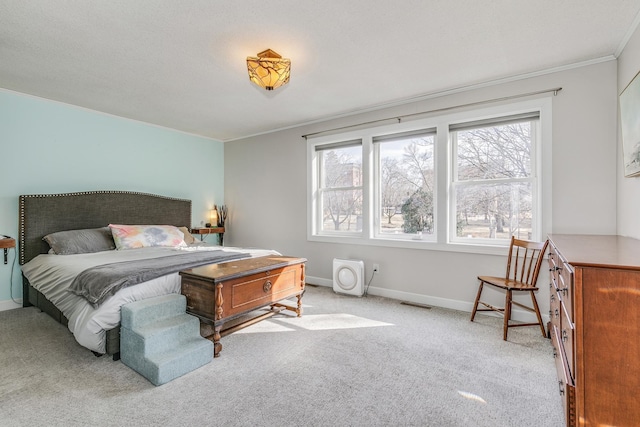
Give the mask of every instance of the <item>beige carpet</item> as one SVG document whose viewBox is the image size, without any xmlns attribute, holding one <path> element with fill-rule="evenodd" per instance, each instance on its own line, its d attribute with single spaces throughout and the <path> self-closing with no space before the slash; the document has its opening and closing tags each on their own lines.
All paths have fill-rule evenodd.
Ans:
<svg viewBox="0 0 640 427">
<path fill-rule="evenodd" d="M 561 426 L 564 421 L 550 342 L 542 337 L 536 327 L 511 329 L 509 343 L 502 340 L 501 319 L 479 315 L 476 322 L 468 322 L 469 314 L 440 308 L 427 309 L 403 305 L 397 301 L 376 297 L 360 298 L 336 295 L 329 288 L 309 287 L 304 298 L 305 312 L 301 319 L 279 315 L 222 339 L 222 355 L 208 365 L 157 388 L 128 367 L 107 357 L 98 358 L 77 344 L 67 329 L 33 307 L 0 312 L 0 425 L 5 426 L 365 426 L 481 426 L 527 427 Z"/>
</svg>

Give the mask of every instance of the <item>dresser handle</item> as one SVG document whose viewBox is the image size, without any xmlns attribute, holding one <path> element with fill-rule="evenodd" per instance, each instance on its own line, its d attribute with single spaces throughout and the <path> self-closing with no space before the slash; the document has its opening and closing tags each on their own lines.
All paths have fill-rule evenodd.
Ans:
<svg viewBox="0 0 640 427">
<path fill-rule="evenodd" d="M 272 282 L 269 280 L 268 280 L 264 283 L 263 287 L 263 291 L 266 293 L 267 293 L 271 290 L 272 286 Z"/>
<path fill-rule="evenodd" d="M 563 343 L 566 343 L 568 339 L 568 334 L 566 329 L 563 329 L 562 334 L 562 339 Z"/>
<path fill-rule="evenodd" d="M 562 397 L 564 394 L 564 383 L 562 380 L 558 382 L 559 384 L 559 392 Z"/>
</svg>

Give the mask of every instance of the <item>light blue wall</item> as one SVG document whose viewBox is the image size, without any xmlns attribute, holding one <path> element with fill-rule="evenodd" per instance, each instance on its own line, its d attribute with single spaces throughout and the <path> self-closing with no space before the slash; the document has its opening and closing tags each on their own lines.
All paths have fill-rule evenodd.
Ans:
<svg viewBox="0 0 640 427">
<path fill-rule="evenodd" d="M 25 194 L 56 193 L 95 190 L 128 190 L 191 199 L 193 203 L 192 226 L 206 220 L 206 212 L 214 205 L 224 203 L 224 148 L 222 142 L 195 136 L 13 92 L 0 90 L 0 233 L 17 238 L 18 220 L 18 195 Z M 4 265 L 0 256 L 0 309 L 11 307 L 9 281 L 14 253 L 9 251 L 9 265 Z M 22 291 L 20 269 L 16 263 L 13 276 L 14 298 L 22 298 Z"/>
</svg>

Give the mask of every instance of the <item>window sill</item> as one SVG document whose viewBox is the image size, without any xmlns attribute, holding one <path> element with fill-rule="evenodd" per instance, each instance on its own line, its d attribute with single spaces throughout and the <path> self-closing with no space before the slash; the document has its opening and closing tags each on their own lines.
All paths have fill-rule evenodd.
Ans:
<svg viewBox="0 0 640 427">
<path fill-rule="evenodd" d="M 368 239 L 343 236 L 329 236 L 311 235 L 306 239 L 311 242 L 371 246 L 376 246 L 381 247 L 439 251 L 491 255 L 495 255 L 506 256 L 508 251 L 508 243 L 492 245 L 482 244 L 454 243 L 441 243 L 425 240 L 408 240 L 377 238 Z"/>
</svg>

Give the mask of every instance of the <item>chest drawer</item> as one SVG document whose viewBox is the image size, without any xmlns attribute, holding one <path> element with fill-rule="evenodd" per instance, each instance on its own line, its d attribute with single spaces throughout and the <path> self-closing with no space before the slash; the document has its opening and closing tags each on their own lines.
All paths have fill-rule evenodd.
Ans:
<svg viewBox="0 0 640 427">
<path fill-rule="evenodd" d="M 563 345 L 570 374 L 574 379 L 576 370 L 574 355 L 575 326 L 568 314 L 568 310 L 565 304 L 566 300 L 562 299 L 560 305 L 560 310 L 561 314 L 560 325 L 558 332 L 558 337 L 561 341 Z"/>
<path fill-rule="evenodd" d="M 557 291 L 557 289 L 554 285 L 553 281 L 551 281 L 549 290 L 550 294 L 550 306 L 549 315 L 550 321 L 552 326 L 554 326 L 559 330 L 561 326 L 560 326 L 562 311 L 561 302 L 561 298 Z M 549 333 L 552 331 L 550 329 Z"/>
<path fill-rule="evenodd" d="M 553 278 L 553 272 L 556 272 L 556 267 L 560 266 L 558 264 L 558 255 L 554 248 L 551 245 L 549 248 L 549 252 L 547 257 L 549 269 L 550 273 Z"/>
<path fill-rule="evenodd" d="M 551 324 L 557 328 L 556 334 L 558 339 L 562 342 L 566 358 L 567 365 L 570 375 L 575 379 L 574 345 L 575 331 L 573 307 L 574 291 L 573 287 L 574 279 L 574 271 L 570 264 L 567 263 L 553 245 L 550 245 L 549 260 L 550 279 L 551 283 L 550 288 L 550 316 Z"/>
<path fill-rule="evenodd" d="M 572 268 L 568 263 L 563 262 L 557 272 L 557 283 L 558 291 L 561 295 L 566 308 L 566 313 L 570 321 L 573 322 L 574 316 L 573 310 L 574 288 L 574 273 Z"/>
<path fill-rule="evenodd" d="M 553 347 L 553 351 L 557 374 L 558 382 L 558 391 L 562 400 L 563 407 L 568 427 L 572 427 L 576 426 L 576 399 L 575 384 L 569 372 L 566 358 L 564 350 L 565 348 L 560 337 L 560 331 L 553 325 L 550 332 Z"/>
<path fill-rule="evenodd" d="M 227 288 L 226 295 L 230 297 L 229 300 L 224 302 L 225 312 L 232 314 L 238 312 L 244 311 L 253 307 L 267 305 L 271 303 L 276 302 L 290 295 L 298 288 L 302 291 L 300 280 L 296 280 L 299 276 L 296 268 L 285 268 L 279 270 L 256 274 L 251 276 L 226 282 L 222 282 L 223 288 Z"/>
</svg>

